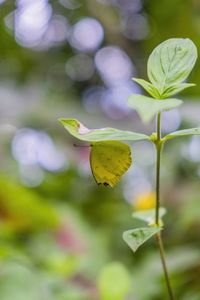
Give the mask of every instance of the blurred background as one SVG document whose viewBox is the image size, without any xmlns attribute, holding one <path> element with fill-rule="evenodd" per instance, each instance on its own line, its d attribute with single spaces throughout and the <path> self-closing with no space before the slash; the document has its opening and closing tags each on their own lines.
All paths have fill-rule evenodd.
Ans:
<svg viewBox="0 0 200 300">
<path fill-rule="evenodd" d="M 97 187 L 92 177 L 88 160 L 89 148 L 73 147 L 74 141 L 56 120 L 60 117 L 74 117 L 83 122 L 87 127 L 96 128 L 109 126 L 143 132 L 150 134 L 155 128 L 154 122 L 145 126 L 141 122 L 137 114 L 126 106 L 127 97 L 133 93 L 144 93 L 130 78 L 134 76 L 147 79 L 146 64 L 149 55 L 154 47 L 165 39 L 173 37 L 190 37 L 200 50 L 200 2 L 196 0 L 164 0 L 160 1 L 140 0 L 22 0 L 12 1 L 0 0 L 0 217 L 0 300 L 158 300 L 167 298 L 158 252 L 154 239 L 143 245 L 139 252 L 134 255 L 122 240 L 122 232 L 143 224 L 130 218 L 133 210 L 153 208 L 155 199 L 154 190 L 154 173 L 155 153 L 152 145 L 143 141 L 132 144 L 133 164 L 121 182 L 114 189 Z M 172 283 L 178 300 L 200 300 L 200 137 L 178 139 L 168 143 L 163 154 L 162 179 L 162 200 L 168 211 L 165 221 L 164 238 Z M 189 79 L 197 85 L 181 93 L 180 98 L 185 100 L 184 106 L 179 110 L 163 113 L 163 133 L 185 128 L 200 126 L 200 61 L 198 61 Z M 112 297 L 104 296 L 114 289 Z"/>
</svg>

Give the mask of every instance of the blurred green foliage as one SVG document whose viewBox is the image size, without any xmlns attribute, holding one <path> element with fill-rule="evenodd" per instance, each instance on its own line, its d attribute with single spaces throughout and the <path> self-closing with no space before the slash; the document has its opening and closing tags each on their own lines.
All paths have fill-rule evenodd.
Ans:
<svg viewBox="0 0 200 300">
<path fill-rule="evenodd" d="M 0 194 L 0 210 L 2 226 L 4 226 L 4 230 L 0 233 L 9 235 L 18 232 L 24 232 L 29 231 L 38 230 L 42 228 L 42 230 L 54 228 L 59 225 L 59 218 L 55 210 L 38 195 L 19 185 L 13 183 L 7 178 L 1 177 L 0 180 L 1 191 Z"/>
<path fill-rule="evenodd" d="M 97 279 L 113 261 L 122 263 L 123 272 L 130 274 L 131 287 L 125 299 L 153 300 L 166 299 L 164 281 L 156 247 L 153 239 L 141 248 L 140 252 L 134 255 L 122 240 L 122 232 L 136 226 L 136 221 L 130 217 L 138 194 L 154 187 L 154 154 L 147 144 L 133 144 L 133 167 L 121 183 L 113 189 L 98 188 L 92 178 L 88 163 L 88 148 L 73 147 L 74 140 L 70 138 L 57 122 L 58 117 L 76 117 L 89 127 L 109 126 L 150 133 L 154 130 L 154 123 L 143 126 L 135 113 L 129 114 L 124 107 L 122 98 L 126 96 L 127 89 L 114 90 L 122 84 L 117 76 L 122 74 L 146 78 L 146 61 L 153 48 L 163 40 L 173 37 L 189 37 L 200 49 L 200 3 L 195 0 L 132 1 L 126 0 L 76 0 L 44 1 L 0 1 L 0 147 L 0 295 L 1 300 L 46 300 L 101 300 Z M 200 243 L 199 196 L 200 192 L 199 181 L 200 167 L 199 150 L 200 144 L 198 139 L 187 138 L 169 142 L 163 154 L 162 185 L 163 191 L 162 200 L 168 211 L 164 236 L 172 281 L 178 299 L 189 300 L 196 300 L 200 298 L 200 264 L 199 253 Z M 190 79 L 196 86 L 181 93 L 181 99 L 186 100 L 180 115 L 172 115 L 171 119 L 163 120 L 163 124 L 171 124 L 180 119 L 178 126 L 182 129 L 199 125 L 200 66 L 199 59 Z M 76 24 L 87 17 L 98 21 L 104 32 L 103 38 L 95 48 L 87 51 L 76 48 L 70 39 Z M 99 67 L 96 55 L 106 47 L 119 58 L 113 61 L 107 51 Z M 23 16 L 23 11 L 27 12 L 27 2 L 39 3 L 39 7 L 32 7 L 27 18 Z M 44 7 L 49 8 L 41 17 L 37 11 Z M 96 92 L 90 98 L 86 97 L 91 88 Z M 114 82 L 107 81 L 110 69 Z M 89 41 L 98 35 L 90 34 Z M 109 98 L 105 101 L 105 92 L 109 94 Z M 137 92 L 137 85 L 130 86 Z M 103 71 L 99 68 L 106 62 Z M 79 43 L 88 39 L 86 35 Z M 112 102 L 120 96 L 119 102 Z M 128 96 L 133 92 L 128 88 Z M 103 98 L 98 96 L 103 90 Z M 36 10 L 38 17 L 33 17 Z"/>
<path fill-rule="evenodd" d="M 103 269 L 102 270 L 99 276 L 98 283 L 100 294 L 102 300 L 107 300 L 111 299 L 116 300 L 120 300 L 124 299 L 130 288 L 130 276 L 126 269 L 125 270 L 124 266 L 119 263 L 114 263 L 109 264 Z"/>
</svg>

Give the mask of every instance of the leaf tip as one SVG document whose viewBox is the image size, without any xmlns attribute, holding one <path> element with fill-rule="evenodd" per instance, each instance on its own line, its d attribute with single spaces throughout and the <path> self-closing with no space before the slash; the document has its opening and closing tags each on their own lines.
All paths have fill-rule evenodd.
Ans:
<svg viewBox="0 0 200 300">
<path fill-rule="evenodd" d="M 58 118 L 57 121 L 61 124 L 63 125 L 64 122 L 64 118 Z"/>
<path fill-rule="evenodd" d="M 137 78 L 135 77 L 130 78 L 134 81 L 137 81 Z"/>
</svg>

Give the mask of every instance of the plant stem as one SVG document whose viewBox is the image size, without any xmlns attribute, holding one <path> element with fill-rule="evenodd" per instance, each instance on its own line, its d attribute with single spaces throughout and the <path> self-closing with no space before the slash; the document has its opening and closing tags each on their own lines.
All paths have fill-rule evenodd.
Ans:
<svg viewBox="0 0 200 300">
<path fill-rule="evenodd" d="M 155 218 L 155 223 L 158 227 L 159 225 L 159 217 L 160 197 L 160 174 L 161 154 L 162 148 L 161 129 L 161 113 L 158 113 L 157 118 L 157 131 L 156 150 L 156 199 Z M 164 248 L 162 240 L 161 233 L 159 233 L 155 235 L 158 243 L 160 255 L 161 260 L 166 282 L 169 298 L 171 300 L 175 300 L 171 286 L 165 258 Z"/>
<path fill-rule="evenodd" d="M 160 198 L 160 172 L 161 154 L 162 147 L 161 138 L 161 113 L 158 113 L 157 120 L 157 135 L 156 148 L 157 152 L 156 163 L 156 206 L 155 217 L 155 221 L 156 225 L 159 225 L 159 216 Z"/>
<path fill-rule="evenodd" d="M 169 297 L 170 300 L 175 300 L 171 286 L 170 281 L 169 275 L 168 272 L 165 258 L 165 254 L 163 245 L 162 238 L 160 233 L 157 233 L 156 236 L 157 241 L 159 246 L 159 250 L 162 263 L 163 269 L 165 275 L 165 279 L 168 291 Z"/>
</svg>

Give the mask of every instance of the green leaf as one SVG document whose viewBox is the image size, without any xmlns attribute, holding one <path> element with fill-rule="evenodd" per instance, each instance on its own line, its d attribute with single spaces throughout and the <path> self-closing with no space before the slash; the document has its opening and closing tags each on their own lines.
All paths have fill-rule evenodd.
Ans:
<svg viewBox="0 0 200 300">
<path fill-rule="evenodd" d="M 143 244 L 154 235 L 162 230 L 162 228 L 160 227 L 146 227 L 142 228 L 138 228 L 131 230 L 129 230 L 123 233 L 123 238 L 124 240 L 133 251 L 134 252 Z"/>
<path fill-rule="evenodd" d="M 130 275 L 126 269 L 122 264 L 117 262 L 113 262 L 103 268 L 98 279 L 98 286 L 100 293 L 101 300 L 123 300 L 128 292 L 128 291 L 130 287 Z"/>
<path fill-rule="evenodd" d="M 143 140 L 150 140 L 150 137 L 144 134 L 137 133 L 129 131 L 124 131 L 113 128 L 90 129 L 86 128 L 82 123 L 75 119 L 67 119 L 61 118 L 63 119 L 59 119 L 60 122 L 71 135 L 80 140 L 85 141 L 92 142 L 96 141 L 117 140 L 128 140 L 132 141 Z"/>
<path fill-rule="evenodd" d="M 135 82 L 142 86 L 153 98 L 159 99 L 160 97 L 159 91 L 156 88 L 156 87 L 149 82 L 145 80 L 137 78 L 132 78 Z"/>
<path fill-rule="evenodd" d="M 137 211 L 132 214 L 132 217 L 146 222 L 150 225 L 155 223 L 155 209 L 151 209 L 147 210 Z M 166 214 L 166 209 L 164 207 L 160 207 L 159 209 L 159 213 L 160 219 L 161 221 L 162 217 Z"/>
<path fill-rule="evenodd" d="M 173 85 L 172 85 L 165 90 L 162 96 L 162 98 L 167 98 L 182 91 L 183 90 L 190 87 L 195 86 L 195 84 L 191 83 L 181 83 Z"/>
<path fill-rule="evenodd" d="M 173 38 L 165 41 L 156 47 L 151 54 L 149 58 L 147 68 L 148 76 L 150 81 L 158 90 L 161 96 L 163 96 L 167 88 L 175 84 L 182 83 L 188 76 L 193 68 L 197 58 L 197 50 L 195 44 L 189 39 Z M 170 95 L 174 95 L 177 91 L 176 90 Z"/>
<path fill-rule="evenodd" d="M 181 105 L 183 101 L 176 99 L 172 99 L 174 98 L 163 100 L 153 99 L 149 97 L 143 96 L 144 95 L 132 94 L 128 99 L 128 105 L 136 110 L 141 118 L 143 122 L 148 122 L 154 118 L 158 112 L 159 112 L 172 109 L 177 107 Z"/>
<path fill-rule="evenodd" d="M 161 96 L 158 89 L 152 84 L 149 82 L 142 79 L 134 78 L 132 78 L 132 79 L 143 87 L 153 98 L 158 99 L 163 98 L 161 99 L 169 98 L 169 97 L 178 93 L 185 89 L 196 85 L 192 83 L 180 83 L 172 85 L 171 85 L 167 88 L 165 90 L 162 95 L 162 98 Z"/>
<path fill-rule="evenodd" d="M 185 136 L 196 135 L 200 135 L 200 128 L 191 128 L 189 129 L 182 130 L 174 132 L 173 132 L 169 134 L 164 137 L 164 141 L 172 139 L 178 137 Z"/>
</svg>

